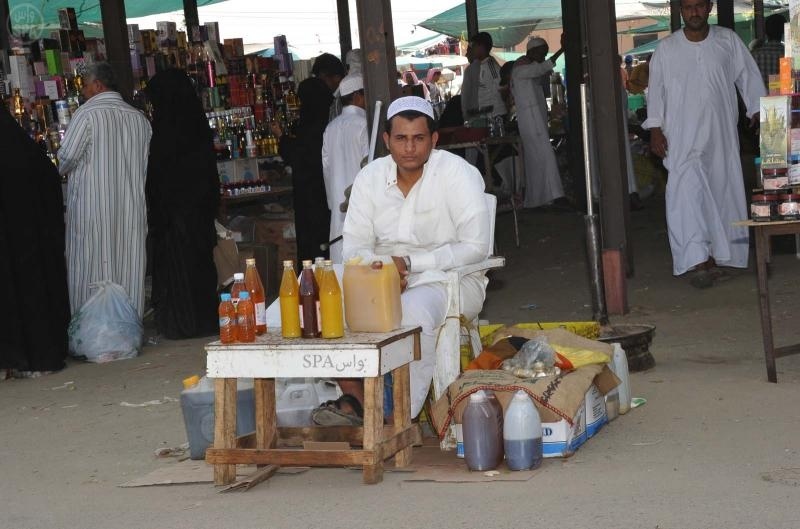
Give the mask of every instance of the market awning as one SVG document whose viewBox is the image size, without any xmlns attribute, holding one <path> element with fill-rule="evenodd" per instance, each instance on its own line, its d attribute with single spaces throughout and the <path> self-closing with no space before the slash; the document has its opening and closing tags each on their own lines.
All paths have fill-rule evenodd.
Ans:
<svg viewBox="0 0 800 529">
<path fill-rule="evenodd" d="M 435 34 L 435 35 L 396 46 L 396 51 L 403 53 L 412 53 L 426 49 L 435 46 L 449 37 L 447 35 L 439 34 Z"/>
<path fill-rule="evenodd" d="M 77 17 L 79 23 L 98 22 L 102 20 L 99 0 L 8 0 L 9 6 L 9 19 L 14 30 L 57 28 L 59 23 L 58 10 L 70 7 L 75 9 Z M 133 18 L 183 10 L 183 0 L 125 0 L 126 17 Z M 198 7 L 206 6 L 224 1 L 225 0 L 197 0 Z"/>
</svg>

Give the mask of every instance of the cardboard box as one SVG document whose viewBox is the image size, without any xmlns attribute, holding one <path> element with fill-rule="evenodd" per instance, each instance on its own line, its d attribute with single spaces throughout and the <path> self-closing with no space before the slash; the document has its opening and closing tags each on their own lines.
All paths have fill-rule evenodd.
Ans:
<svg viewBox="0 0 800 529">
<path fill-rule="evenodd" d="M 76 12 L 74 8 L 70 7 L 66 8 L 58 9 L 59 25 L 61 29 L 70 30 L 77 30 L 78 28 Z"/>
<path fill-rule="evenodd" d="M 223 161 L 217 161 L 217 167 L 220 183 L 225 184 L 232 183 L 235 173 L 234 162 L 231 160 L 227 160 Z"/>
<path fill-rule="evenodd" d="M 236 57 L 240 57 L 244 56 L 244 47 L 242 38 L 236 38 L 232 39 L 224 39 L 224 46 L 227 48 L 230 44 L 232 56 Z"/>
<path fill-rule="evenodd" d="M 219 29 L 219 22 L 208 22 L 203 25 L 207 34 L 206 40 L 219 44 L 221 43 L 221 37 Z"/>
<path fill-rule="evenodd" d="M 163 22 L 157 22 L 157 32 L 158 46 L 162 48 L 171 48 L 177 46 L 177 28 L 175 22 L 161 21 Z"/>
<path fill-rule="evenodd" d="M 146 54 L 154 53 L 158 51 L 158 46 L 157 31 L 149 29 L 147 30 L 143 30 L 140 32 L 141 38 L 143 45 L 145 55 Z"/>
<path fill-rule="evenodd" d="M 606 402 L 604 397 L 595 384 L 592 384 L 586 394 L 585 401 L 586 431 L 588 439 L 597 434 L 602 427 L 609 422 L 606 409 Z"/>
</svg>

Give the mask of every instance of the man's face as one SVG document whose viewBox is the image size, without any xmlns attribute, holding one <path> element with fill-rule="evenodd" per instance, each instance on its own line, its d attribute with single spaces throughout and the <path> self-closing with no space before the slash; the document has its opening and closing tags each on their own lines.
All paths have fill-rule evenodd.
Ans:
<svg viewBox="0 0 800 529">
<path fill-rule="evenodd" d="M 532 48 L 526 52 L 526 56 L 533 61 L 539 63 L 543 62 L 546 58 L 549 48 L 547 45 L 543 45 Z"/>
<path fill-rule="evenodd" d="M 426 118 L 422 116 L 409 120 L 401 116 L 394 116 L 392 120 L 391 133 L 384 133 L 384 141 L 395 163 L 405 172 L 412 172 L 420 170 L 427 161 L 438 140 L 438 133 L 429 131 Z"/>
<path fill-rule="evenodd" d="M 488 52 L 485 47 L 481 44 L 476 42 L 472 42 L 470 46 L 472 50 L 472 55 L 474 59 L 481 60 L 485 59 L 488 55 Z"/>
<path fill-rule="evenodd" d="M 85 100 L 89 100 L 96 95 L 104 91 L 105 91 L 105 86 L 101 82 L 96 79 L 86 79 L 81 89 L 81 93 Z"/>
<path fill-rule="evenodd" d="M 708 24 L 708 19 L 712 8 L 712 4 L 711 0 L 681 0 L 681 14 L 687 28 L 693 31 L 702 31 Z"/>
</svg>

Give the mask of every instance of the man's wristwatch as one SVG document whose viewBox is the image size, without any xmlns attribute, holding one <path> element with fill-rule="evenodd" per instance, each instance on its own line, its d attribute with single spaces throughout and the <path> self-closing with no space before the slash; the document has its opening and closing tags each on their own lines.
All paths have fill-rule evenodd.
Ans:
<svg viewBox="0 0 800 529">
<path fill-rule="evenodd" d="M 402 258 L 405 264 L 406 268 L 406 270 L 410 272 L 411 265 L 411 261 L 409 256 L 403 256 Z"/>
</svg>

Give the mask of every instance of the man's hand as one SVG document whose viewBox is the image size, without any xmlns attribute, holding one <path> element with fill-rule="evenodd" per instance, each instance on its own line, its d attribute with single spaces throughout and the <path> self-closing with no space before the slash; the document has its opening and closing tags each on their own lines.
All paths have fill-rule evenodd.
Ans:
<svg viewBox="0 0 800 529">
<path fill-rule="evenodd" d="M 401 257 L 396 256 L 392 256 L 395 265 L 398 270 L 400 276 L 401 284 L 401 292 L 405 291 L 408 285 L 408 280 L 409 272 L 406 267 L 405 260 Z"/>
<path fill-rule="evenodd" d="M 666 157 L 668 150 L 667 140 L 660 127 L 650 129 L 651 134 L 650 145 L 650 150 L 655 154 L 662 159 Z"/>
</svg>

